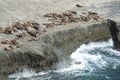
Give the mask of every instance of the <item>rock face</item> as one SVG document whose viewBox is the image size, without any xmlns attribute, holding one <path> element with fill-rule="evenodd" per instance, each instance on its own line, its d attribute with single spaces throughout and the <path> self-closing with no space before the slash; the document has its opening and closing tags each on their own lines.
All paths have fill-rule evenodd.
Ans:
<svg viewBox="0 0 120 80">
<path fill-rule="evenodd" d="M 108 19 L 109 28 L 113 42 L 113 45 L 115 49 L 120 49 L 120 43 L 119 38 L 118 35 L 119 37 L 118 33 L 119 35 L 119 30 L 116 25 L 116 22 L 113 21 Z"/>
<path fill-rule="evenodd" d="M 40 36 L 39 36 L 37 41 L 33 41 L 29 42 L 29 41 L 20 40 L 18 41 L 24 45 L 19 48 L 17 48 L 13 51 L 7 52 L 1 49 L 0 52 L 0 74 L 3 75 L 3 74 L 6 75 L 13 73 L 17 70 L 26 67 L 35 69 L 37 71 L 52 69 L 54 69 L 56 68 L 52 66 L 57 62 L 60 61 L 65 58 L 68 58 L 71 53 L 80 45 L 84 43 L 86 43 L 94 41 L 101 41 L 108 40 L 111 36 L 110 34 L 108 25 L 107 20 L 103 20 L 99 21 L 92 21 L 84 23 L 75 23 L 63 26 L 53 27 L 48 29 L 48 31 Z"/>
</svg>

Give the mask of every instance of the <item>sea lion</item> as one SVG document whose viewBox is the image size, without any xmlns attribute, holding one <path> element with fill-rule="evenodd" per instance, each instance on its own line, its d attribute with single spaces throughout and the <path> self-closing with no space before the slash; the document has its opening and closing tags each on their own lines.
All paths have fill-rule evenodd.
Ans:
<svg viewBox="0 0 120 80">
<path fill-rule="evenodd" d="M 73 15 L 73 14 L 67 11 L 68 12 L 64 12 L 61 14 L 65 17 Z"/>
<path fill-rule="evenodd" d="M 37 38 L 32 38 L 27 41 L 37 41 L 39 39 Z"/>
<path fill-rule="evenodd" d="M 88 12 L 87 18 L 88 16 L 89 19 L 93 19 L 97 21 L 98 21 L 99 18 L 100 20 L 100 16 L 98 16 L 98 14 L 94 12 Z"/>
<path fill-rule="evenodd" d="M 40 30 L 40 24 L 36 23 L 32 23 L 32 27 L 36 30 Z"/>
<path fill-rule="evenodd" d="M 72 10 L 71 10 L 66 11 L 73 14 L 77 14 L 77 12 Z"/>
<path fill-rule="evenodd" d="M 84 7 L 82 5 L 78 4 L 76 4 L 76 7 Z"/>
<path fill-rule="evenodd" d="M 17 33 L 19 31 L 14 27 L 12 27 L 13 32 Z"/>
<path fill-rule="evenodd" d="M 16 39 L 14 39 L 10 41 L 11 46 L 12 45 L 16 45 L 14 46 L 18 45 L 19 45 L 19 44 Z"/>
<path fill-rule="evenodd" d="M 30 36 L 37 37 L 37 34 L 35 30 L 30 30 L 32 31 L 27 31 L 27 32 Z"/>
<path fill-rule="evenodd" d="M 37 37 L 37 30 L 36 30 L 31 27 L 27 27 L 29 28 L 26 28 L 27 33 L 31 36 L 36 37 Z"/>
<path fill-rule="evenodd" d="M 20 30 L 25 30 L 25 28 L 20 22 L 16 22 L 12 27 L 17 29 Z"/>
<path fill-rule="evenodd" d="M 59 23 L 59 24 L 64 25 L 69 22 L 68 21 L 68 20 L 64 18 L 62 18 Z"/>
<path fill-rule="evenodd" d="M 28 21 L 27 23 L 23 23 L 27 25 L 25 26 L 32 26 L 32 23 Z"/>
<path fill-rule="evenodd" d="M 92 15 L 97 15 L 97 13 L 95 12 L 88 11 L 88 12 L 89 15 L 94 14 Z"/>
<path fill-rule="evenodd" d="M 54 25 L 56 24 L 52 23 L 44 23 L 42 24 L 46 26 L 46 28 L 48 28 L 54 27 Z"/>
<path fill-rule="evenodd" d="M 4 51 L 9 52 L 9 51 L 13 51 L 15 49 L 11 46 L 6 46 L 5 48 L 4 46 Z"/>
<path fill-rule="evenodd" d="M 26 36 L 25 32 L 21 32 L 23 33 L 17 34 L 15 35 L 19 38 L 23 38 L 22 39 Z"/>
<path fill-rule="evenodd" d="M 6 27 L 3 32 L 5 34 L 9 34 L 7 35 L 12 34 L 12 28 L 10 27 Z"/>
<path fill-rule="evenodd" d="M 57 13 L 48 13 L 43 16 L 45 17 L 51 18 L 57 16 Z"/>
<path fill-rule="evenodd" d="M 89 18 L 85 16 L 81 15 L 80 16 L 80 20 L 83 21 L 89 21 Z"/>
<path fill-rule="evenodd" d="M 2 43 L 0 44 L 9 44 L 11 42 L 8 40 L 4 40 L 0 42 Z"/>
</svg>

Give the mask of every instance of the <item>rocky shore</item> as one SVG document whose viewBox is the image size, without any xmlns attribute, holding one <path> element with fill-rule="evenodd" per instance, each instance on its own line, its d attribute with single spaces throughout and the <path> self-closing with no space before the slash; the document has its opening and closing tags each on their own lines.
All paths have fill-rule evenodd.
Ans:
<svg viewBox="0 0 120 80">
<path fill-rule="evenodd" d="M 78 2 L 80 3 L 81 1 L 71 1 L 71 3 L 75 3 L 74 5 L 70 4 L 67 4 L 69 0 L 61 1 L 49 0 L 52 2 L 50 2 L 46 0 L 42 0 L 39 2 L 33 0 L 27 1 L 29 0 L 21 1 L 16 0 L 10 1 L 9 0 L 5 3 L 4 1 L 0 0 L 6 7 L 0 5 L 2 10 L 3 9 L 4 9 L 0 16 L 1 17 L 0 28 L 0 80 L 7 80 L 8 75 L 21 70 L 24 68 L 28 68 L 33 69 L 37 72 L 45 70 L 56 69 L 56 65 L 55 64 L 65 59 L 69 59 L 70 54 L 76 50 L 79 45 L 95 41 L 103 41 L 107 40 L 111 38 L 111 34 L 109 24 L 107 18 L 104 18 L 97 13 L 93 11 L 87 10 L 87 6 L 86 8 L 85 5 L 78 4 Z M 6 10 L 10 16 L 6 15 L 4 15 L 4 10 Z M 120 24 L 117 23 L 117 28 L 120 29 Z M 66 5 L 62 6 L 60 5 L 64 3 L 65 1 Z M 12 6 L 8 9 L 5 9 L 9 6 L 7 5 Z M 29 7 L 30 3 L 33 8 Z M 14 1 L 15 2 L 17 3 L 13 5 Z M 54 8 L 55 7 L 57 7 L 53 10 L 50 10 Z M 49 4 L 49 7 L 45 5 Z M 29 19 L 25 18 L 29 16 Z M 27 11 L 29 13 L 26 15 Z M 6 24 L 7 22 L 9 23 L 11 24 Z M 23 17 L 23 13 L 25 17 Z M 14 22 L 10 22 L 12 20 Z M 34 17 L 30 17 L 33 16 L 34 14 Z M 8 19 L 4 18 L 7 17 Z M 120 35 L 117 36 L 120 37 Z M 18 20 L 15 19 L 17 18 Z"/>
<path fill-rule="evenodd" d="M 37 71 L 53 69 L 55 69 L 55 67 L 53 67 L 54 64 L 64 59 L 69 58 L 69 55 L 81 44 L 96 41 L 102 41 L 107 40 L 111 37 L 110 34 L 108 25 L 107 20 L 102 20 L 104 19 L 97 21 L 80 22 L 78 23 L 73 23 L 66 25 L 60 25 L 56 27 L 47 28 L 41 35 L 36 37 L 35 36 L 31 36 L 28 32 L 27 34 L 28 36 L 22 38 L 15 35 L 14 36 L 11 34 L 7 35 L 3 33 L 1 36 L 6 35 L 7 37 L 4 37 L 1 42 L 0 57 L 0 73 L 6 75 L 10 74 L 25 67 L 34 69 Z M 8 38 L 9 35 L 10 39 Z M 29 39 L 30 37 L 30 41 Z M 14 40 L 15 39 L 17 40 Z M 20 47 L 17 47 L 18 46 Z"/>
</svg>

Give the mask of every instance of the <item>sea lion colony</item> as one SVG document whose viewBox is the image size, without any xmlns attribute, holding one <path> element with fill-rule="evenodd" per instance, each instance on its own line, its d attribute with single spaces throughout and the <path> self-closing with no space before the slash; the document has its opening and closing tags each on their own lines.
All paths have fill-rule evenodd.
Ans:
<svg viewBox="0 0 120 80">
<path fill-rule="evenodd" d="M 26 39 L 26 37 L 30 36 L 28 37 L 31 38 L 26 40 L 31 41 L 37 41 L 38 37 L 43 33 L 48 31 L 47 30 L 46 28 L 50 28 L 58 25 L 64 25 L 72 23 L 83 22 L 83 21 L 86 22 L 90 20 L 94 20 L 98 21 L 100 19 L 100 15 L 99 17 L 98 14 L 93 12 L 83 13 L 83 14 L 78 16 L 76 11 L 75 11 L 70 10 L 66 11 L 60 14 L 54 13 L 48 13 L 43 16 L 46 18 L 47 18 L 48 22 L 41 24 L 45 26 L 45 27 L 47 27 L 42 30 L 40 28 L 40 24 L 35 22 L 24 22 L 26 23 L 15 22 L 12 26 L 3 28 L 4 27 L 0 27 L 0 32 L 1 34 L 10 35 L 15 35 L 15 38 L 13 39 L 9 39 L 3 40 L 1 41 L 1 45 L 4 46 L 4 51 L 8 52 L 10 51 L 14 51 L 15 48 L 19 48 L 23 45 L 19 44 L 20 43 L 16 40 L 22 39 Z M 76 6 L 78 6 L 77 4 Z"/>
<path fill-rule="evenodd" d="M 44 17 L 48 19 L 48 22 L 47 23 L 43 23 L 44 26 L 45 24 L 46 28 L 48 28 L 53 27 L 58 25 L 62 25 L 69 24 L 75 22 L 73 23 L 82 22 L 84 21 L 85 22 L 92 20 L 96 20 L 97 22 L 100 18 L 101 19 L 99 15 L 98 17 L 98 14 L 94 12 L 83 13 L 82 15 L 77 15 L 77 12 L 75 11 L 69 10 L 62 13 L 63 14 L 51 13 L 45 14 Z"/>
</svg>

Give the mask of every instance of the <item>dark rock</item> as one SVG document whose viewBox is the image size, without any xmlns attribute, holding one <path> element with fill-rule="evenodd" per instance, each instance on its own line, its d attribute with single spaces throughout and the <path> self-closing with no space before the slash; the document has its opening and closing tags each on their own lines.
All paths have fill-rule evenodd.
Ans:
<svg viewBox="0 0 120 80">
<path fill-rule="evenodd" d="M 113 45 L 115 49 L 120 49 L 120 42 L 118 38 L 119 29 L 117 28 L 116 23 L 115 21 L 108 19 L 109 28 L 113 42 Z"/>
</svg>

